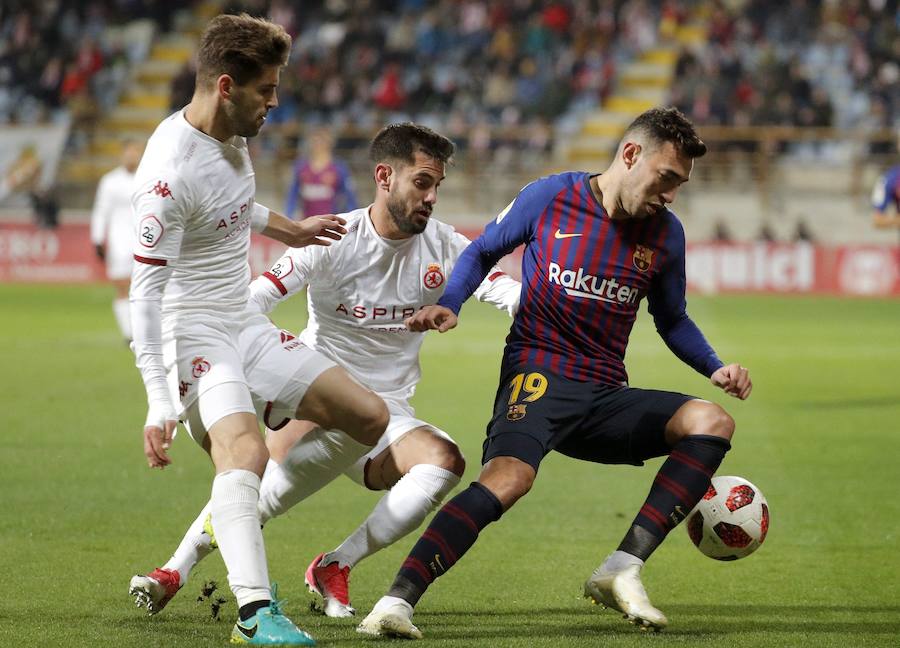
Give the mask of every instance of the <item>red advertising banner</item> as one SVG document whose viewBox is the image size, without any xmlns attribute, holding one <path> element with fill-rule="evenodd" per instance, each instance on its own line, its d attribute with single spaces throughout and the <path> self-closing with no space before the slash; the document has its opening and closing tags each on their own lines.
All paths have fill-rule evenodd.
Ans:
<svg viewBox="0 0 900 648">
<path fill-rule="evenodd" d="M 900 249 L 886 246 L 868 245 L 819 246 L 807 243 L 788 244 L 746 243 L 690 243 L 688 247 L 686 268 L 689 291 L 708 294 L 754 292 L 792 294 L 814 293 L 856 296 L 900 296 Z M 26 223 L 0 223 L 0 282 L 54 282 L 73 283 L 103 281 L 105 266 L 95 257 L 87 224 L 70 224 L 48 231 Z M 261 273 L 283 253 L 284 245 L 254 234 L 250 254 L 251 269 L 255 275 Z M 501 262 L 503 269 L 518 277 L 521 254 L 520 248 Z M 480 231 L 462 230 L 469 237 L 476 237 Z"/>
<path fill-rule="evenodd" d="M 28 223 L 0 223 L 0 282 L 33 282 L 66 283 L 96 282 L 105 280 L 105 265 L 96 257 L 87 224 L 67 224 L 51 230 L 38 228 Z M 284 244 L 254 234 L 250 254 L 251 268 L 254 274 L 261 273 L 284 252 Z"/>
<path fill-rule="evenodd" d="M 741 292 L 790 293 L 814 293 L 855 296 L 900 296 L 900 250 L 894 247 L 871 245 L 818 246 L 808 243 L 784 244 L 761 243 L 731 244 L 709 243 L 688 243 L 686 266 L 688 289 L 695 292 L 715 294 Z"/>
</svg>

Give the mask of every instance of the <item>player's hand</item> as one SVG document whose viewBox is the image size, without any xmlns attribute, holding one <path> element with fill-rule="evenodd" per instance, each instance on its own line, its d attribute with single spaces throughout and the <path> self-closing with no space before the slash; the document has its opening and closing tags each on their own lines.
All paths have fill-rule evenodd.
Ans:
<svg viewBox="0 0 900 648">
<path fill-rule="evenodd" d="M 148 463 L 151 468 L 163 468 L 172 462 L 167 453 L 172 441 L 177 421 L 171 420 L 167 420 L 162 428 L 155 426 L 146 426 L 144 429 L 144 450 Z"/>
<path fill-rule="evenodd" d="M 728 394 L 739 399 L 744 400 L 749 396 L 752 390 L 752 383 L 750 378 L 748 369 L 736 363 L 721 367 L 711 375 L 710 380 L 712 384 L 722 389 Z"/>
<path fill-rule="evenodd" d="M 104 261 L 106 254 L 105 246 L 102 244 L 95 244 L 95 252 L 100 261 Z"/>
<path fill-rule="evenodd" d="M 345 226 L 346 220 L 340 216 L 332 215 L 324 215 L 306 218 L 296 223 L 296 230 L 294 234 L 294 241 L 290 246 L 295 247 L 304 247 L 310 245 L 331 246 L 331 240 L 340 240 L 347 232 Z"/>
<path fill-rule="evenodd" d="M 422 332 L 430 330 L 436 330 L 442 333 L 456 327 L 458 322 L 457 315 L 451 310 L 445 307 L 437 305 L 433 305 L 423 307 L 413 316 L 405 320 L 405 325 L 410 331 L 417 332 Z"/>
</svg>

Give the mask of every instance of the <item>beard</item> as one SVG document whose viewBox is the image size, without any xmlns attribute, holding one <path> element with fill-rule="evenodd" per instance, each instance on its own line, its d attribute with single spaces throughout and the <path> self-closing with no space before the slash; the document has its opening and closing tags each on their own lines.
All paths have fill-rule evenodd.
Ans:
<svg viewBox="0 0 900 648">
<path fill-rule="evenodd" d="M 421 223 L 417 222 L 415 213 L 411 213 L 407 212 L 404 203 L 401 199 L 388 199 L 387 204 L 388 213 L 396 226 L 400 231 L 406 234 L 416 235 L 422 233 L 426 228 L 428 223 L 428 219 L 423 219 Z"/>
<path fill-rule="evenodd" d="M 233 131 L 236 135 L 247 138 L 256 136 L 259 132 L 264 121 L 261 124 L 254 111 L 246 109 L 235 103 L 230 105 L 226 103 L 225 108 L 226 114 L 232 126 Z"/>
</svg>

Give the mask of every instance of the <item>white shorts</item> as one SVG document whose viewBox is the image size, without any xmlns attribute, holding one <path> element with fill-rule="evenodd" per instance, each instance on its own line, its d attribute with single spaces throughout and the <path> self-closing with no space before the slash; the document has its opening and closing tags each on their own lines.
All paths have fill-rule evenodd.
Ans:
<svg viewBox="0 0 900 648">
<path fill-rule="evenodd" d="M 127 280 L 131 277 L 133 261 L 133 250 L 130 241 L 128 245 L 108 245 L 106 251 L 106 273 L 109 280 Z"/>
<path fill-rule="evenodd" d="M 419 419 L 415 418 L 413 408 L 406 402 L 384 399 L 390 414 L 389 422 L 385 431 L 375 446 L 343 473 L 362 486 L 368 487 L 365 481 L 365 468 L 368 463 L 380 454 L 389 446 L 411 430 L 422 427 L 429 429 L 438 436 L 454 444 L 456 443 L 447 433 L 433 425 Z"/>
<path fill-rule="evenodd" d="M 178 314 L 177 322 L 164 336 L 164 361 L 169 369 L 168 378 L 173 401 L 181 403 L 180 419 L 186 422 L 192 437 L 200 443 L 209 428 L 217 421 L 227 415 L 239 412 L 252 413 L 272 427 L 279 427 L 294 415 L 307 389 L 322 372 L 334 366 L 333 362 L 299 342 L 293 335 L 276 328 L 264 315 L 240 313 L 225 322 L 218 313 L 205 313 Z"/>
</svg>

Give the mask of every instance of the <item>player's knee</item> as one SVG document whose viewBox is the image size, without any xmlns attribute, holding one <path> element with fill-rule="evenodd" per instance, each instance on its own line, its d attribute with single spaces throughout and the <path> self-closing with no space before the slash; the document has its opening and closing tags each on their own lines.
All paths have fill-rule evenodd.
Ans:
<svg viewBox="0 0 900 648">
<path fill-rule="evenodd" d="M 214 462 L 218 471 L 230 468 L 235 468 L 248 470 L 262 477 L 270 455 L 266 446 L 261 440 L 247 437 L 239 437 L 226 450 L 214 453 Z"/>
<path fill-rule="evenodd" d="M 734 419 L 719 405 L 712 403 L 702 403 L 703 406 L 696 418 L 695 423 L 689 433 L 692 434 L 700 434 L 720 437 L 730 441 L 734 435 L 735 427 Z"/>
<path fill-rule="evenodd" d="M 460 481 L 460 477 L 449 470 L 433 464 L 422 463 L 412 466 L 405 477 L 416 483 L 423 493 L 427 496 L 430 510 L 432 510 L 442 502 L 451 491 Z"/>
<path fill-rule="evenodd" d="M 502 505 L 504 512 L 530 491 L 536 476 L 536 471 L 528 464 L 512 457 L 496 457 L 488 462 L 483 469 L 478 481 L 495 495 Z"/>
<path fill-rule="evenodd" d="M 430 443 L 420 459 L 420 463 L 426 463 L 446 470 L 460 477 L 464 474 L 466 464 L 463 454 L 457 445 L 450 441 L 443 439 L 436 439 Z"/>
</svg>

